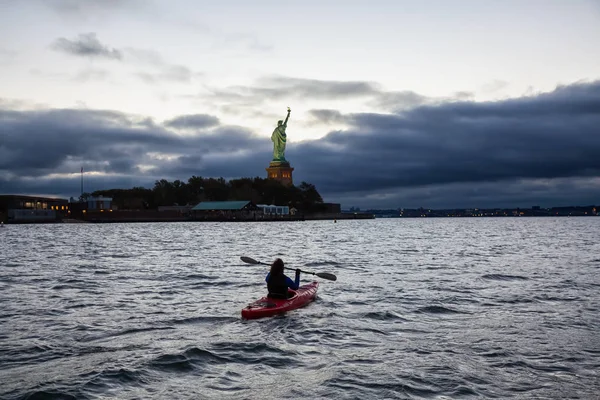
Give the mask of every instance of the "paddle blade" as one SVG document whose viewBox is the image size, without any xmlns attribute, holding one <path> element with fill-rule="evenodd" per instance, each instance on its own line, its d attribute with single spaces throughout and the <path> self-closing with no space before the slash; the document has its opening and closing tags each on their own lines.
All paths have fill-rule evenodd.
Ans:
<svg viewBox="0 0 600 400">
<path fill-rule="evenodd" d="M 240 257 L 240 258 L 243 262 L 251 264 L 261 264 L 260 262 L 252 258 L 244 256 Z"/>
<path fill-rule="evenodd" d="M 315 273 L 315 275 L 321 278 L 333 281 L 337 281 L 337 277 L 333 274 L 329 273 L 318 272 L 320 273 Z"/>
</svg>

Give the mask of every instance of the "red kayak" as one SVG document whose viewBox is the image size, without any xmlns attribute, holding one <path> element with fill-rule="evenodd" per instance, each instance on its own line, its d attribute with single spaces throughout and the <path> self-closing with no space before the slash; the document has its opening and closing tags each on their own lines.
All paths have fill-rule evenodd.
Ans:
<svg viewBox="0 0 600 400">
<path fill-rule="evenodd" d="M 241 312 L 243 319 L 255 319 L 264 317 L 268 317 L 284 313 L 305 306 L 316 298 L 319 283 L 317 281 L 301 286 L 295 291 L 288 288 L 289 298 L 287 299 L 280 299 L 264 297 L 246 306 Z"/>
</svg>

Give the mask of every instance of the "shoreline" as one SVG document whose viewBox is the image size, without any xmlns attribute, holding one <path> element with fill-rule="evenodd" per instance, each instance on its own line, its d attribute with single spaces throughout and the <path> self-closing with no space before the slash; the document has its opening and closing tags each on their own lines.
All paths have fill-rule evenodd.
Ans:
<svg viewBox="0 0 600 400">
<path fill-rule="evenodd" d="M 134 212 L 128 212 L 126 216 L 120 216 L 117 211 L 113 213 L 94 213 L 94 215 L 87 215 L 82 218 L 67 218 L 50 221 L 46 220 L 42 221 L 8 221 L 4 223 L 8 225 L 37 224 L 64 224 L 97 223 L 143 223 L 166 222 L 240 222 L 248 223 L 255 222 L 288 222 L 295 221 L 297 222 L 319 220 L 356 220 L 375 219 L 374 214 L 364 213 L 324 213 L 307 215 L 283 216 L 258 216 L 228 215 L 195 216 L 149 215 L 142 213 L 138 215 Z"/>
</svg>

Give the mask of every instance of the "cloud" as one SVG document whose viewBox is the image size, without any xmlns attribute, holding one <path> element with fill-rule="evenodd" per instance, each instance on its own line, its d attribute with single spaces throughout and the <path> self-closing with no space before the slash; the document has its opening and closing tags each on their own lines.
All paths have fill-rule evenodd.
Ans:
<svg viewBox="0 0 600 400">
<path fill-rule="evenodd" d="M 43 0 L 41 3 L 51 8 L 60 14 L 71 15 L 80 17 L 84 17 L 96 14 L 99 12 L 107 12 L 130 5 L 141 4 L 138 0 Z"/>
<path fill-rule="evenodd" d="M 79 34 L 77 38 L 73 40 L 71 40 L 64 38 L 59 38 L 54 41 L 52 45 L 52 49 L 76 56 L 91 57 L 97 57 L 111 59 L 121 60 L 123 56 L 121 51 L 102 44 L 97 38 L 95 33 L 91 32 L 89 33 Z"/>
<path fill-rule="evenodd" d="M 327 201 L 340 201 L 345 206 L 376 207 L 461 207 L 553 205 L 589 203 L 600 196 L 600 82 L 582 82 L 558 87 L 553 92 L 494 102 L 451 101 L 421 105 L 394 113 L 358 113 L 344 114 L 336 110 L 313 110 L 309 113 L 315 120 L 329 124 L 333 130 L 321 139 L 289 143 L 285 154 L 295 168 L 294 180 L 313 182 Z M 272 144 L 268 137 L 258 137 L 245 128 L 220 124 L 216 117 L 203 114 L 178 116 L 159 125 L 149 119 L 111 111 L 77 110 L 16 111 L 5 106 L 0 111 L 0 185 L 5 193 L 15 191 L 35 178 L 40 185 L 58 175 L 77 172 L 82 162 L 87 171 L 94 171 L 108 183 L 113 176 L 115 185 L 125 182 L 147 182 L 153 179 L 186 179 L 192 175 L 232 178 L 265 175 L 264 169 L 271 158 Z M 188 129 L 187 135 L 176 134 L 173 129 Z"/>
<path fill-rule="evenodd" d="M 316 109 L 314 110 L 309 110 L 308 114 L 316 121 L 323 124 L 340 124 L 344 123 L 345 119 L 343 114 L 337 110 L 321 109 Z"/>
<path fill-rule="evenodd" d="M 460 208 L 502 208 L 519 207 L 528 208 L 535 205 L 544 207 L 578 205 L 597 205 L 600 192 L 600 180 L 596 178 L 573 178 L 536 179 L 528 179 L 508 180 L 499 182 L 453 183 L 392 189 L 374 193 L 345 193 L 335 198 L 347 208 L 358 206 L 362 209 L 375 208 L 388 208 L 392 209 L 407 208 L 453 209 Z"/>
<path fill-rule="evenodd" d="M 431 101 L 431 98 L 419 94 L 412 91 L 398 91 L 394 92 L 380 92 L 373 103 L 374 107 L 381 109 L 396 111 L 414 107 L 425 104 Z"/>
<path fill-rule="evenodd" d="M 495 182 L 499 185 L 518 179 L 547 179 L 571 177 L 598 177 L 600 173 L 600 82 L 559 87 L 553 92 L 535 96 L 496 102 L 479 103 L 471 102 L 453 102 L 432 106 L 422 106 L 397 114 L 352 114 L 343 116 L 343 122 L 351 127 L 346 130 L 332 132 L 320 140 L 300 143 L 290 152 L 289 159 L 296 160 L 296 169 L 302 171 L 308 181 L 314 181 L 331 194 L 349 192 L 353 187 L 360 193 L 381 192 L 438 185 Z"/>
<path fill-rule="evenodd" d="M 152 50 L 132 48 L 125 48 L 124 51 L 126 60 L 130 61 L 136 64 L 149 66 L 153 69 L 151 72 L 145 71 L 135 73 L 136 76 L 146 83 L 151 84 L 156 84 L 164 81 L 173 82 L 179 82 L 186 83 L 191 81 L 196 74 L 186 66 L 168 63 L 164 59 L 158 52 Z"/>
<path fill-rule="evenodd" d="M 196 74 L 186 66 L 169 63 L 156 51 L 146 49 L 126 48 L 122 49 L 112 48 L 100 42 L 95 33 L 85 33 L 79 35 L 76 39 L 72 40 L 61 38 L 56 39 L 51 46 L 54 50 L 77 56 L 113 59 L 130 63 L 134 65 L 149 68 L 151 70 L 141 71 L 134 74 L 144 82 L 150 84 L 157 84 L 163 82 L 172 82 L 189 83 Z M 109 74 L 108 71 L 89 68 L 71 78 L 76 81 L 105 80 Z M 37 70 L 38 75 L 44 73 Z"/>
<path fill-rule="evenodd" d="M 188 115 L 180 116 L 170 120 L 165 121 L 164 125 L 168 127 L 180 129 L 200 129 L 207 128 L 215 126 L 219 124 L 219 119 L 213 116 L 204 114 L 195 114 L 193 115 Z"/>
<path fill-rule="evenodd" d="M 372 83 L 359 81 L 330 81 L 273 76 L 261 78 L 257 81 L 255 86 L 236 86 L 223 89 L 213 89 L 212 97 L 217 100 L 226 101 L 242 101 L 246 100 L 259 101 L 263 99 L 277 100 L 285 98 L 320 99 L 326 99 L 337 98 L 341 96 L 354 97 L 364 97 L 376 95 L 380 92 L 376 85 Z"/>
<path fill-rule="evenodd" d="M 0 110 L 0 123 L 2 134 L 0 149 L 0 177 L 4 177 L 6 185 L 31 178 L 44 179 L 52 175 L 69 174 L 78 171 L 82 163 L 86 171 L 103 174 L 116 173 L 120 176 L 136 176 L 142 179 L 147 178 L 143 166 L 150 166 L 168 177 L 180 177 L 178 173 L 194 169 L 197 175 L 203 171 L 203 165 L 188 165 L 195 160 L 191 156 L 212 157 L 227 157 L 233 154 L 242 155 L 260 147 L 268 152 L 268 139 L 255 138 L 249 131 L 239 127 L 219 126 L 217 118 L 209 116 L 184 116 L 173 119 L 169 123 L 180 127 L 196 125 L 197 129 L 193 135 L 180 136 L 147 118 L 136 117 L 117 112 L 79 109 L 31 111 L 4 110 Z M 202 117 L 205 127 L 211 127 L 211 131 L 202 131 L 200 125 Z"/>
<path fill-rule="evenodd" d="M 197 97 L 218 103 L 224 103 L 226 107 L 236 110 L 240 108 L 248 108 L 255 109 L 267 101 L 296 101 L 304 103 L 311 102 L 350 102 L 358 100 L 363 102 L 366 106 L 375 110 L 396 113 L 423 105 L 429 104 L 433 105 L 456 101 L 465 101 L 473 99 L 474 93 L 463 91 L 440 97 L 430 97 L 411 91 L 386 91 L 377 83 L 365 81 L 331 81 L 280 76 L 266 76 L 255 81 L 252 85 L 240 86 L 232 86 L 224 88 L 209 88 L 210 95 L 202 94 Z"/>
</svg>

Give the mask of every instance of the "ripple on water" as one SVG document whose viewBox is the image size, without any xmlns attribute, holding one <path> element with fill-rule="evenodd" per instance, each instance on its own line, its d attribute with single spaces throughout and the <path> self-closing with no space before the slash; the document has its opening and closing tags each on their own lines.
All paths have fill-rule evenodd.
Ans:
<svg viewBox="0 0 600 400">
<path fill-rule="evenodd" d="M 359 318 L 372 319 L 382 321 L 389 321 L 393 320 L 404 321 L 408 321 L 399 314 L 393 311 L 388 310 L 386 311 L 370 312 L 362 314 L 358 316 Z"/>
<path fill-rule="evenodd" d="M 458 310 L 450 307 L 444 306 L 432 305 L 434 306 L 428 306 L 419 308 L 414 312 L 416 313 L 431 314 L 468 314 L 468 312 Z"/>
<path fill-rule="evenodd" d="M 505 274 L 486 274 L 481 276 L 483 279 L 501 281 L 512 281 L 514 280 L 519 281 L 524 281 L 529 280 L 529 278 L 524 276 Z"/>
<path fill-rule="evenodd" d="M 597 241 L 579 239 L 600 237 L 600 225 L 593 219 L 465 219 L 344 221 L 335 225 L 326 221 L 237 224 L 202 223 L 72 224 L 9 227 L 0 242 L 0 399 L 50 398 L 242 398 L 596 398 L 599 389 L 596 370 L 600 367 L 598 274 L 600 247 Z M 264 269 L 239 265 L 240 253 L 267 261 L 281 256 L 287 263 L 318 272 L 336 273 L 338 282 L 321 280 L 318 299 L 306 307 L 276 318 L 242 322 L 239 310 L 265 292 Z"/>
<path fill-rule="evenodd" d="M 70 400 L 85 399 L 89 399 L 90 397 L 80 394 L 82 393 L 70 394 L 76 391 L 71 391 L 49 390 L 42 390 L 40 391 L 36 391 L 26 394 L 19 399 L 26 400 Z"/>
</svg>

